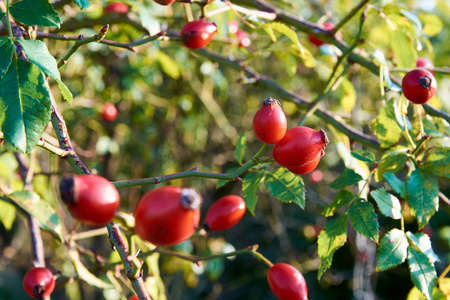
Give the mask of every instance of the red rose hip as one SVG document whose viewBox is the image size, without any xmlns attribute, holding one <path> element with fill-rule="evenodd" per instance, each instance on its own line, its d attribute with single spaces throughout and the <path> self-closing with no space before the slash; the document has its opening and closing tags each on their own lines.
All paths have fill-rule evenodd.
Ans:
<svg viewBox="0 0 450 300">
<path fill-rule="evenodd" d="M 278 299 L 283 300 L 308 300 L 308 294 L 306 282 L 302 274 L 296 269 L 292 266 L 288 264 L 284 263 L 279 263 L 272 266 L 269 271 L 267 277 L 271 289 Z"/>
<path fill-rule="evenodd" d="M 323 41 L 322 40 L 312 35 L 309 35 L 309 41 L 316 46 L 319 47 L 325 44 L 327 43 Z M 325 22 L 320 26 L 325 30 L 332 30 L 335 26 L 335 24 L 331 22 Z M 337 36 L 340 37 L 341 35 L 341 34 L 338 30 Z"/>
<path fill-rule="evenodd" d="M 418 68 L 433 69 L 434 67 L 433 63 L 429 60 L 425 58 L 421 57 L 419 57 L 416 62 L 416 67 Z M 432 73 L 434 72 L 429 71 Z"/>
<path fill-rule="evenodd" d="M 312 172 L 318 165 L 322 156 L 322 153 L 319 153 L 319 154 L 315 159 L 310 162 L 300 166 L 291 167 L 287 167 L 287 169 L 291 172 L 295 174 L 300 175 L 306 174 Z"/>
<path fill-rule="evenodd" d="M 286 132 L 287 126 L 287 122 L 286 117 L 284 113 L 278 100 L 271 98 L 265 99 L 262 104 L 262 107 L 258 110 L 253 119 L 253 129 L 255 134 L 262 142 L 270 144 L 274 144 L 280 141 L 284 136 Z"/>
<path fill-rule="evenodd" d="M 190 238 L 195 231 L 199 224 L 200 218 L 200 208 L 202 200 L 200 196 L 194 189 L 171 186 L 163 186 L 150 191 L 141 198 L 137 206 L 134 214 L 135 220 L 135 231 L 144 239 L 157 246 L 166 246 L 178 244 Z"/>
<path fill-rule="evenodd" d="M 102 119 L 107 122 L 111 122 L 115 120 L 117 117 L 118 113 L 117 109 L 114 104 L 108 103 L 106 103 L 103 108 L 102 114 Z"/>
<path fill-rule="evenodd" d="M 304 165 L 314 160 L 325 148 L 329 141 L 324 131 L 323 130 L 317 131 L 307 127 L 295 127 L 286 131 L 285 136 L 277 143 L 275 145 L 273 149 L 273 157 L 278 164 L 287 167 L 296 167 Z"/>
<path fill-rule="evenodd" d="M 236 195 L 229 195 L 221 198 L 212 204 L 207 213 L 204 223 L 203 227 L 208 231 L 226 230 L 234 226 L 241 220 L 245 213 L 246 207 L 244 200 L 240 197 Z"/>
<path fill-rule="evenodd" d="M 182 41 L 187 48 L 193 49 L 197 49 L 205 47 L 211 40 L 217 31 L 217 27 L 215 24 L 202 19 L 196 20 L 185 24 L 181 30 Z"/>
<path fill-rule="evenodd" d="M 165 5 L 164 6 L 172 4 L 172 3 L 176 1 L 174 0 L 153 0 L 157 3 L 161 5 Z"/>
<path fill-rule="evenodd" d="M 28 295 L 35 299 L 43 299 L 48 296 L 53 292 L 55 285 L 55 281 L 52 273 L 49 269 L 41 267 L 36 267 L 27 271 L 23 279 L 23 285 L 25 290 Z"/>
<path fill-rule="evenodd" d="M 435 94 L 437 89 L 437 85 L 436 80 L 431 72 L 427 70 L 423 69 L 414 69 L 405 75 L 402 80 L 402 91 L 404 95 L 407 99 L 413 103 L 418 104 L 423 104 L 429 101 Z"/>
<path fill-rule="evenodd" d="M 109 14 L 113 13 L 117 13 L 121 14 L 126 13 L 129 11 L 129 6 L 123 3 L 119 2 L 113 2 L 104 7 L 104 13 Z"/>
<path fill-rule="evenodd" d="M 112 220 L 120 204 L 120 197 L 118 191 L 110 181 L 103 177 L 94 175 L 65 175 L 60 183 L 60 189 L 61 197 L 73 217 L 88 225 L 95 226 L 101 226 L 105 225 Z"/>
</svg>

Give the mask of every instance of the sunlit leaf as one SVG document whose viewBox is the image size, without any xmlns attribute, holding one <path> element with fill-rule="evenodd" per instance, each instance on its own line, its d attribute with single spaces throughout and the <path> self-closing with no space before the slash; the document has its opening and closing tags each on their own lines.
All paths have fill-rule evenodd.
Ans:
<svg viewBox="0 0 450 300">
<path fill-rule="evenodd" d="M 386 234 L 381 240 L 377 252 L 377 265 L 376 269 L 378 272 L 393 268 L 399 265 L 405 261 L 407 257 L 408 241 L 404 232 L 398 229 L 393 229 Z"/>
<path fill-rule="evenodd" d="M 408 264 L 410 269 L 411 275 L 412 280 L 415 286 L 426 296 L 428 300 L 431 300 L 432 291 L 437 281 L 437 277 L 436 270 L 434 266 L 428 258 L 428 256 L 421 252 L 416 250 L 412 247 L 409 247 L 408 252 Z"/>
<path fill-rule="evenodd" d="M 379 188 L 381 189 L 373 190 L 370 194 L 375 200 L 379 208 L 383 215 L 390 217 L 394 219 L 400 219 L 402 216 L 400 201 L 393 195 L 387 192 L 385 188 Z"/>
<path fill-rule="evenodd" d="M 236 147 L 235 150 L 234 155 L 236 159 L 239 164 L 242 164 L 244 158 L 246 145 L 246 135 L 244 131 L 239 137 L 236 143 Z"/>
<path fill-rule="evenodd" d="M 354 229 L 362 235 L 377 243 L 379 238 L 379 226 L 378 219 L 373 207 L 372 203 L 368 202 L 363 199 L 357 199 L 351 203 L 348 213 L 351 224 Z"/>
<path fill-rule="evenodd" d="M 251 173 L 246 176 L 243 181 L 243 198 L 247 208 L 253 216 L 255 209 L 258 198 L 257 193 L 258 192 L 260 187 L 260 183 L 264 176 L 264 171 L 261 171 L 257 172 Z"/>
<path fill-rule="evenodd" d="M 352 193 L 346 190 L 342 190 L 338 192 L 338 193 L 330 204 L 325 207 L 322 213 L 325 217 L 333 216 L 336 211 L 337 211 L 341 208 L 349 204 L 355 197 Z"/>
<path fill-rule="evenodd" d="M 362 176 L 358 174 L 354 171 L 350 169 L 345 169 L 339 176 L 328 186 L 334 189 L 341 189 L 355 184 L 362 180 L 363 180 Z"/>
<path fill-rule="evenodd" d="M 303 180 L 300 176 L 296 175 L 289 171 L 285 168 L 279 168 L 275 171 L 266 173 L 265 185 L 273 197 L 281 201 L 287 203 L 295 203 L 303 209 L 305 206 L 305 188 Z"/>
</svg>

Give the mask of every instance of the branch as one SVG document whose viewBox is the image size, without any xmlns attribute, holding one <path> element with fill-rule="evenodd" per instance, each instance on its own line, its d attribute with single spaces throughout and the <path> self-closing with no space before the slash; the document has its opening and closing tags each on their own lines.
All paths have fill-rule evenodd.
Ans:
<svg viewBox="0 0 450 300">
<path fill-rule="evenodd" d="M 359 4 L 350 11 L 337 25 L 330 31 L 334 33 L 334 34 L 349 21 L 367 4 L 373 0 L 362 0 Z"/>
</svg>

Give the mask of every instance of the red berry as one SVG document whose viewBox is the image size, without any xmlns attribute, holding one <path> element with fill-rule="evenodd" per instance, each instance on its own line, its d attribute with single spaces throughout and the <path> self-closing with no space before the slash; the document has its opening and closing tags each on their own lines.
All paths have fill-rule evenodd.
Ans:
<svg viewBox="0 0 450 300">
<path fill-rule="evenodd" d="M 236 35 L 239 41 L 239 47 L 242 47 L 246 48 L 250 46 L 251 42 L 251 41 L 248 37 L 248 33 L 241 29 L 238 29 L 236 33 Z"/>
<path fill-rule="evenodd" d="M 28 295 L 35 299 L 43 299 L 48 296 L 53 292 L 55 285 L 55 281 L 52 273 L 49 269 L 41 267 L 36 267 L 28 270 L 23 279 L 23 285 L 25 290 Z"/>
<path fill-rule="evenodd" d="M 314 183 L 318 183 L 322 181 L 323 177 L 323 172 L 320 170 L 315 170 L 310 173 L 309 172 L 309 177 L 310 181 Z"/>
<path fill-rule="evenodd" d="M 295 127 L 286 131 L 285 136 L 273 147 L 273 157 L 278 164 L 287 167 L 295 167 L 304 165 L 316 159 L 329 142 L 328 138 L 323 130 L 317 131 L 307 127 Z"/>
<path fill-rule="evenodd" d="M 191 49 L 198 49 L 203 47 L 207 45 L 211 40 L 214 35 L 217 31 L 217 27 L 215 24 L 202 19 L 200 20 L 196 20 L 185 24 L 181 31 L 181 35 L 185 46 Z"/>
<path fill-rule="evenodd" d="M 319 47 L 324 44 L 326 44 L 327 43 L 323 41 L 316 37 L 312 35 L 309 35 L 309 40 L 310 42 L 318 47 Z M 324 22 L 321 27 L 325 30 L 332 30 L 335 26 L 335 24 L 331 22 Z M 339 33 L 338 31 L 337 36 L 340 37 L 341 35 L 340 31 Z"/>
<path fill-rule="evenodd" d="M 61 197 L 73 217 L 88 225 L 95 226 L 101 226 L 105 225 L 112 220 L 120 204 L 120 197 L 118 192 L 112 183 L 103 177 L 94 175 L 65 175 L 60 184 L 60 189 Z"/>
<path fill-rule="evenodd" d="M 137 206 L 134 214 L 135 218 L 135 232 L 140 235 L 142 239 L 146 240 L 157 246 L 166 246 L 178 244 L 190 238 L 195 231 L 199 224 L 200 218 L 200 207 L 202 200 L 200 195 L 194 189 L 185 189 L 173 186 L 164 186 L 155 189 L 145 194 L 140 200 Z"/>
<path fill-rule="evenodd" d="M 418 68 L 433 69 L 434 67 L 434 66 L 431 61 L 425 58 L 419 57 L 416 62 L 416 67 Z M 432 71 L 431 73 L 433 73 Z"/>
<path fill-rule="evenodd" d="M 237 224 L 241 220 L 245 213 L 246 207 L 244 200 L 240 197 L 236 195 L 228 195 L 217 200 L 209 209 L 206 216 L 204 223 L 204 228 L 209 231 L 225 230 L 230 228 Z"/>
<path fill-rule="evenodd" d="M 111 13 L 119 13 L 119 14 L 123 13 L 127 13 L 129 10 L 129 6 L 123 3 L 119 2 L 113 2 L 104 7 L 104 13 L 110 14 Z"/>
<path fill-rule="evenodd" d="M 236 20 L 230 20 L 228 23 L 228 29 L 231 34 L 236 34 L 239 28 L 239 22 Z"/>
<path fill-rule="evenodd" d="M 115 120 L 118 114 L 118 111 L 114 104 L 108 103 L 106 103 L 103 108 L 102 115 L 103 120 L 107 122 L 111 122 Z"/>
<path fill-rule="evenodd" d="M 169 5 L 173 3 L 174 2 L 176 1 L 174 0 L 153 0 L 157 3 L 161 5 Z"/>
<path fill-rule="evenodd" d="M 437 89 L 437 85 L 436 80 L 431 72 L 424 69 L 414 69 L 406 74 L 403 78 L 402 83 L 402 91 L 405 97 L 413 103 L 418 104 L 423 104 L 429 101 L 435 94 Z"/>
<path fill-rule="evenodd" d="M 313 171 L 318 165 L 322 156 L 322 153 L 318 153 L 320 154 L 314 159 L 310 162 L 300 166 L 291 167 L 287 167 L 288 170 L 295 174 L 301 175 L 309 173 Z"/>
<path fill-rule="evenodd" d="M 139 300 L 138 296 L 136 295 L 134 295 L 129 298 L 127 299 L 130 300 Z"/>
<path fill-rule="evenodd" d="M 292 266 L 288 264 L 284 263 L 279 263 L 272 266 L 269 271 L 267 276 L 270 288 L 277 298 L 281 300 L 307 300 L 308 298 L 307 286 L 304 278 L 302 274 L 296 269 Z"/>
<path fill-rule="evenodd" d="M 255 134 L 262 142 L 270 144 L 274 144 L 280 141 L 284 136 L 286 132 L 287 126 L 287 122 L 286 117 L 282 109 L 279 101 L 273 98 L 269 98 L 264 100 L 261 108 L 258 110 L 253 119 L 253 129 Z"/>
</svg>

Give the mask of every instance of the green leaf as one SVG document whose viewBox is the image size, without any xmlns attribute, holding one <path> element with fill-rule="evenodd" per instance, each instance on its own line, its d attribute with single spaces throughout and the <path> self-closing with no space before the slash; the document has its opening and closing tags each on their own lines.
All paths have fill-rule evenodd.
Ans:
<svg viewBox="0 0 450 300">
<path fill-rule="evenodd" d="M 384 177 L 383 178 L 384 173 L 389 172 L 394 173 L 394 174 L 404 167 L 409 158 L 407 153 L 408 149 L 403 147 L 401 148 L 393 149 L 384 154 L 383 155 L 377 168 L 375 174 L 375 179 L 377 182 L 382 181 Z"/>
<path fill-rule="evenodd" d="M 0 22 L 6 15 L 7 14 L 1 11 L 0 12 Z"/>
<path fill-rule="evenodd" d="M 2 201 L 0 201 L 0 221 L 3 225 L 7 231 L 10 231 L 16 219 L 16 209 L 14 205 L 10 203 Z"/>
<path fill-rule="evenodd" d="M 267 188 L 271 194 L 273 196 L 281 202 L 290 203 L 292 202 L 304 209 L 305 205 L 305 188 L 303 180 L 300 176 L 296 175 L 289 171 L 285 168 L 280 168 L 273 172 L 268 172 L 266 175 L 265 184 Z"/>
<path fill-rule="evenodd" d="M 413 287 L 408 294 L 407 299 L 405 300 L 426 300 L 427 298 L 415 287 Z M 447 298 L 445 294 L 439 289 L 436 286 L 433 290 L 432 297 L 433 300 L 447 300 Z M 442 288 L 443 280 L 448 279 L 446 278 L 442 278 L 444 279 L 439 281 L 439 287 Z"/>
<path fill-rule="evenodd" d="M 277 40 L 271 31 L 276 31 L 286 36 L 293 44 L 296 50 L 296 55 L 301 58 L 306 66 L 310 68 L 315 67 L 316 63 L 313 56 L 308 49 L 304 48 L 301 44 L 295 31 L 291 29 L 286 25 L 282 23 L 275 22 L 271 22 L 263 25 L 261 28 L 265 30 L 271 37 L 274 42 Z"/>
<path fill-rule="evenodd" d="M 234 154 L 234 155 L 236 159 L 239 164 L 242 164 L 244 158 L 246 145 L 246 135 L 244 131 L 239 137 L 236 143 L 236 148 Z"/>
<path fill-rule="evenodd" d="M 31 215 L 38 221 L 39 225 L 42 229 L 50 231 L 62 241 L 63 241 L 62 228 L 62 223 L 60 218 L 54 209 L 54 208 L 44 201 L 35 193 L 28 191 L 18 191 L 20 192 L 15 192 L 9 195 L 8 198 L 15 203 L 24 210 Z"/>
<path fill-rule="evenodd" d="M 379 226 L 377 216 L 371 203 L 366 201 L 363 199 L 357 199 L 351 203 L 350 207 L 348 212 L 350 221 L 353 228 L 358 232 L 378 244 L 379 234 Z"/>
<path fill-rule="evenodd" d="M 371 163 L 375 163 L 376 161 L 374 154 L 368 151 L 362 150 L 355 150 L 351 152 L 352 156 L 361 161 L 363 161 Z"/>
<path fill-rule="evenodd" d="M 335 220 L 328 222 L 324 229 L 321 232 L 318 237 L 318 254 L 321 260 L 318 273 L 318 279 L 320 279 L 327 269 L 329 269 L 331 266 L 334 253 L 342 246 L 344 245 L 347 238 L 347 215 L 343 214 Z"/>
<path fill-rule="evenodd" d="M 355 197 L 352 193 L 346 190 L 342 190 L 340 191 L 339 191 L 334 199 L 330 204 L 325 207 L 322 213 L 325 217 L 333 216 L 336 211 L 350 203 Z"/>
<path fill-rule="evenodd" d="M 413 234 L 414 233 L 408 231 L 406 234 L 407 236 L 414 245 L 416 247 L 430 259 L 431 263 L 440 262 L 440 260 L 433 250 L 432 247 L 431 241 L 429 236 L 423 233 L 419 233 Z"/>
<path fill-rule="evenodd" d="M 383 175 L 386 181 L 389 185 L 396 193 L 400 195 L 401 198 L 405 199 L 407 196 L 406 186 L 405 183 L 395 176 L 393 173 L 388 172 Z"/>
<path fill-rule="evenodd" d="M 253 216 L 255 214 L 254 213 L 257 201 L 258 200 L 257 193 L 259 191 L 260 183 L 264 176 L 264 172 L 262 171 L 258 171 L 260 172 L 251 173 L 246 176 L 243 181 L 243 191 L 244 201 L 248 209 Z"/>
<path fill-rule="evenodd" d="M 0 80 L 7 71 L 10 65 L 12 60 L 14 49 L 14 45 L 10 38 L 6 37 L 0 37 Z"/>
<path fill-rule="evenodd" d="M 443 23 L 439 17 L 433 14 L 426 13 L 422 13 L 418 16 L 423 25 L 423 31 L 422 29 L 423 34 L 427 35 L 431 37 L 435 36 L 441 32 L 443 28 L 444 24 Z"/>
<path fill-rule="evenodd" d="M 408 262 L 410 270 L 412 280 L 414 284 L 427 298 L 427 299 L 431 300 L 432 291 L 435 285 L 437 280 L 437 276 L 436 271 L 434 266 L 428 258 L 428 256 L 421 252 L 416 250 L 412 247 L 409 247 L 408 252 Z"/>
<path fill-rule="evenodd" d="M 372 191 L 370 194 L 375 200 L 382 214 L 388 217 L 395 219 L 399 219 L 402 217 L 401 206 L 400 201 L 393 195 L 387 192 L 385 188 L 380 188 L 380 189 Z"/>
<path fill-rule="evenodd" d="M 343 79 L 340 86 L 339 87 L 339 103 L 342 108 L 345 112 L 350 113 L 352 112 L 357 101 L 357 95 L 356 91 L 352 82 L 346 78 L 340 77 Z"/>
<path fill-rule="evenodd" d="M 378 272 L 387 270 L 397 266 L 404 262 L 406 260 L 408 247 L 409 246 L 408 241 L 404 232 L 398 229 L 393 229 L 386 234 L 381 240 L 378 248 L 377 255 L 377 264 L 376 271 Z"/>
<path fill-rule="evenodd" d="M 24 0 L 13 4 L 10 7 L 10 12 L 13 17 L 20 22 L 26 25 L 31 26 L 35 25 L 40 26 L 48 26 L 59 27 L 62 22 L 58 13 L 54 9 L 48 0 Z"/>
<path fill-rule="evenodd" d="M 341 189 L 355 184 L 364 179 L 363 178 L 363 177 L 354 171 L 350 169 L 345 169 L 344 172 L 339 175 L 339 177 L 334 180 L 329 186 L 330 187 L 334 189 Z"/>
<path fill-rule="evenodd" d="M 157 51 L 157 57 L 162 70 L 170 77 L 175 80 L 180 78 L 182 72 L 180 67 L 178 63 L 168 55 L 161 51 Z"/>
<path fill-rule="evenodd" d="M 450 148 L 443 148 L 436 152 L 435 152 L 428 156 L 424 162 L 423 169 L 432 174 L 438 176 L 443 177 L 450 178 Z"/>
<path fill-rule="evenodd" d="M 60 73 L 58 69 L 56 60 L 49 52 L 44 42 L 37 40 L 25 40 L 18 38 L 17 40 L 21 45 L 27 57 L 31 62 L 37 66 L 47 75 L 51 77 L 56 80 L 60 89 L 61 93 L 66 100 L 71 104 L 73 99 L 72 95 L 68 89 L 61 80 Z"/>
<path fill-rule="evenodd" d="M 438 197 L 439 189 L 438 182 L 434 176 L 431 176 L 421 169 L 415 169 L 410 176 L 407 181 L 408 203 L 412 213 L 417 219 L 419 225 L 419 229 L 423 228 L 427 224 L 429 220 L 435 213 L 438 207 Z"/>
<path fill-rule="evenodd" d="M 101 289 L 109 289 L 114 287 L 109 283 L 104 281 L 97 277 L 88 270 L 83 264 L 80 259 L 79 254 L 76 250 L 72 249 L 69 249 L 68 254 L 76 270 L 78 277 L 90 285 Z"/>
<path fill-rule="evenodd" d="M 87 0 L 74 0 L 74 3 L 80 7 L 81 9 L 85 9 L 89 7 L 92 4 Z"/>
<path fill-rule="evenodd" d="M 51 101 L 49 91 L 46 89 L 44 76 L 40 70 L 34 65 L 22 60 L 13 60 L 7 72 L 0 81 L 0 109 L 3 113 L 3 118 L 0 118 L 2 131 L 3 131 L 5 140 L 10 143 L 20 151 L 28 153 L 32 150 L 39 140 L 45 128 L 50 120 L 51 110 Z"/>
<path fill-rule="evenodd" d="M 397 122 L 390 118 L 384 115 L 379 114 L 376 119 L 372 121 L 371 126 L 373 131 L 375 135 L 378 139 L 382 148 L 388 148 L 398 142 L 402 134 L 402 129 L 398 126 Z"/>
<path fill-rule="evenodd" d="M 400 29 L 390 32 L 390 44 L 394 52 L 397 59 L 397 67 L 402 68 L 413 68 L 417 59 L 417 52 L 414 45 L 415 41 L 411 38 L 408 35 L 405 31 Z"/>
</svg>

